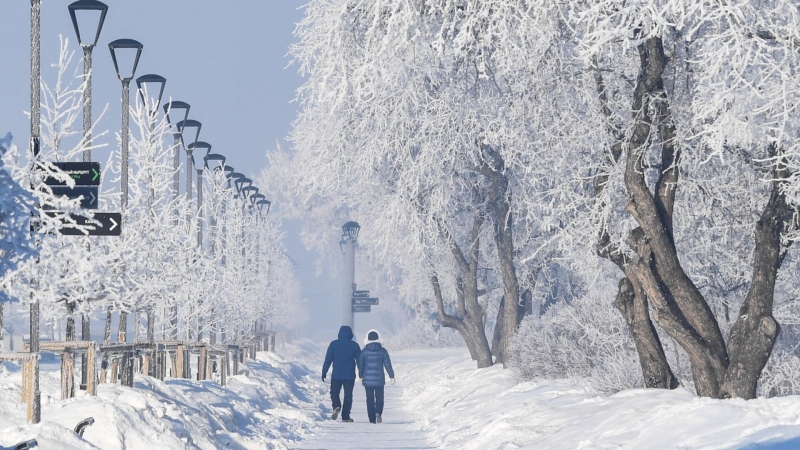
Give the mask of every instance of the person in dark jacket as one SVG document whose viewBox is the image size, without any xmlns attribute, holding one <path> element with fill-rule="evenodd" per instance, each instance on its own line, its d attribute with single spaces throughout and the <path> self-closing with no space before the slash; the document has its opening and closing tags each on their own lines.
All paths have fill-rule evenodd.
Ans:
<svg viewBox="0 0 800 450">
<path fill-rule="evenodd" d="M 331 420 L 336 420 L 340 411 L 342 412 L 342 422 L 354 422 L 350 417 L 352 402 L 352 394 L 355 382 L 357 360 L 361 351 L 359 345 L 354 341 L 352 329 L 348 326 L 342 326 L 339 331 L 337 340 L 331 342 L 328 348 L 322 370 L 322 381 L 326 380 L 328 370 L 333 363 L 333 368 L 331 376 L 331 387 L 330 391 L 333 411 Z M 344 388 L 344 404 L 342 405 L 339 395 L 342 388 Z"/>
<path fill-rule="evenodd" d="M 367 400 L 367 410 L 370 423 L 381 423 L 384 404 L 384 391 L 385 381 L 384 368 L 390 377 L 391 384 L 395 384 L 395 377 L 388 351 L 384 348 L 378 332 L 374 329 L 367 332 L 367 338 L 364 342 L 365 346 L 358 359 L 358 367 L 366 392 Z"/>
</svg>

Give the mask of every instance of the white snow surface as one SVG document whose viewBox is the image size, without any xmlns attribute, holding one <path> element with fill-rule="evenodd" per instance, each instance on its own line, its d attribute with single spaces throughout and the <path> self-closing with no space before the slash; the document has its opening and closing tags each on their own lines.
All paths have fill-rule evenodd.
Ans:
<svg viewBox="0 0 800 450">
<path fill-rule="evenodd" d="M 302 341 L 285 347 L 276 354 L 260 353 L 256 361 L 249 360 L 242 374 L 233 377 L 225 388 L 212 381 L 201 382 L 169 379 L 165 382 L 137 375 L 134 389 L 108 384 L 100 385 L 98 397 L 88 397 L 82 392 L 74 399 L 60 401 L 57 359 L 43 360 L 41 425 L 25 424 L 23 404 L 19 402 L 20 373 L 16 365 L 6 363 L 0 371 L 0 448 L 35 437 L 42 449 L 216 449 L 357 448 L 536 449 L 800 449 L 800 397 L 764 398 L 750 401 L 700 399 L 687 390 L 627 390 L 611 396 L 598 395 L 590 389 L 558 380 L 517 383 L 510 372 L 499 367 L 477 370 L 464 349 L 390 350 L 398 384 L 387 388 L 384 424 L 368 424 L 362 386 L 357 381 L 351 424 L 330 421 L 329 387 L 318 378 L 325 346 Z M 70 430 L 85 417 L 96 418 L 81 439 Z"/>
</svg>

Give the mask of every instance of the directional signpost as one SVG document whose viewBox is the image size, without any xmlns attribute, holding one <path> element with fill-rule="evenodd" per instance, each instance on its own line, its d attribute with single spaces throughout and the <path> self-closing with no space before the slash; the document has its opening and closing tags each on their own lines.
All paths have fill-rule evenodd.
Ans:
<svg viewBox="0 0 800 450">
<path fill-rule="evenodd" d="M 370 291 L 366 290 L 355 290 L 352 292 L 352 296 L 353 298 L 360 297 L 369 297 L 370 293 Z"/>
<path fill-rule="evenodd" d="M 75 180 L 75 185 L 80 186 L 100 186 L 100 162 L 55 162 L 52 164 Z M 46 184 L 52 186 L 66 186 L 66 182 L 58 180 L 49 176 L 46 180 Z"/>
<path fill-rule="evenodd" d="M 101 179 L 100 162 L 54 162 L 53 165 L 68 175 L 75 183 L 74 187 L 67 186 L 67 182 L 49 176 L 45 181 L 51 188 L 54 195 L 59 196 L 66 196 L 71 199 L 81 198 L 80 206 L 84 209 L 98 209 L 99 191 Z M 77 215 L 72 215 L 68 217 L 66 213 L 50 211 L 45 213 L 52 217 L 60 217 L 64 226 L 58 230 L 61 235 L 88 236 L 121 236 L 122 221 L 121 214 L 100 212 L 93 214 L 93 219 Z"/>
<path fill-rule="evenodd" d="M 371 312 L 371 306 L 369 305 L 352 305 L 352 312 L 356 313 L 357 312 Z"/>
<path fill-rule="evenodd" d="M 355 305 L 378 305 L 379 303 L 379 299 L 377 298 L 361 297 L 353 297 L 352 300 L 352 304 Z"/>
<path fill-rule="evenodd" d="M 72 215 L 71 217 L 77 226 L 86 227 L 82 229 L 73 227 L 70 222 L 64 214 L 60 215 L 65 226 L 58 231 L 63 235 L 90 236 L 121 236 L 122 220 L 121 213 L 93 213 L 93 220 L 82 216 Z"/>
<path fill-rule="evenodd" d="M 66 196 L 72 199 L 81 197 L 80 207 L 84 209 L 97 209 L 99 196 L 97 186 L 76 186 L 72 188 L 65 186 L 52 186 L 51 188 L 54 195 L 61 196 Z"/>
</svg>

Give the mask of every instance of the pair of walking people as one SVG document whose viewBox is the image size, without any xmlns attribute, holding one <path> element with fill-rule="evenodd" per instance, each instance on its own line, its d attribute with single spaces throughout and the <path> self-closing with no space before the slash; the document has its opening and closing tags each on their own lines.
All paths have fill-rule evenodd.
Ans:
<svg viewBox="0 0 800 450">
<path fill-rule="evenodd" d="M 352 329 L 348 326 L 342 326 L 339 331 L 338 339 L 331 342 L 328 348 L 322 370 L 322 380 L 325 381 L 331 364 L 333 365 L 330 391 L 333 411 L 331 419 L 336 420 L 341 412 L 343 422 L 354 422 L 350 415 L 352 406 L 352 394 L 355 383 L 357 369 L 367 395 L 367 412 L 370 423 L 381 423 L 384 404 L 384 387 L 386 383 L 384 369 L 389 376 L 391 384 L 395 383 L 394 373 L 388 352 L 382 345 L 379 333 L 375 330 L 370 330 L 367 334 L 363 351 L 353 339 Z M 344 402 L 340 401 L 340 393 L 344 388 Z"/>
</svg>

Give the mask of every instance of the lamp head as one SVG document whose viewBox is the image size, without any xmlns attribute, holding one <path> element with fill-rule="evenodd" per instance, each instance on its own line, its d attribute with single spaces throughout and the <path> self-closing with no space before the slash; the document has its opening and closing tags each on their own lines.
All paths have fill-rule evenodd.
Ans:
<svg viewBox="0 0 800 450">
<path fill-rule="evenodd" d="M 137 86 L 142 102 L 149 111 L 150 105 L 147 100 L 156 93 L 158 93 L 156 98 L 155 107 L 150 113 L 154 116 L 161 101 L 165 87 L 166 79 L 165 77 L 155 74 L 147 74 L 141 76 L 136 79 Z"/>
<path fill-rule="evenodd" d="M 261 199 L 263 200 L 260 200 L 256 203 L 258 207 L 260 212 L 264 212 L 264 208 L 266 205 L 266 211 L 264 214 L 265 217 L 268 216 L 271 205 L 270 201 L 265 199 Z"/>
<path fill-rule="evenodd" d="M 351 240 L 356 242 L 360 229 L 360 225 L 356 222 L 350 221 L 342 225 L 343 237 Z"/>
<path fill-rule="evenodd" d="M 79 0 L 68 5 L 68 9 L 77 38 L 80 45 L 85 48 L 93 48 L 96 44 L 99 38 L 107 12 L 108 6 L 100 1 L 92 0 Z M 82 38 L 81 28 L 85 29 Z"/>
<path fill-rule="evenodd" d="M 108 44 L 118 78 L 122 81 L 129 81 L 134 78 L 135 73 L 143 47 L 141 43 L 132 39 L 118 39 Z M 131 56 L 124 56 L 127 54 L 132 55 L 132 63 L 128 65 L 123 65 L 121 70 L 119 62 L 122 58 L 131 58 Z M 118 51 L 121 58 L 118 60 Z"/>
<path fill-rule="evenodd" d="M 178 131 L 181 135 L 181 141 L 184 147 L 187 151 L 191 151 L 188 149 L 195 144 L 199 138 L 199 134 L 201 130 L 202 124 L 198 121 L 190 119 L 186 119 L 176 123 L 175 125 Z M 191 133 L 188 136 L 190 140 L 185 139 L 185 135 L 184 130 L 188 128 L 197 130 L 196 131 L 192 140 Z M 187 145 L 187 141 L 189 142 Z M 188 108 L 187 113 L 188 115 Z"/>
<path fill-rule="evenodd" d="M 180 101 L 174 101 L 174 100 L 164 104 L 163 109 L 168 123 L 172 124 L 174 122 L 171 118 L 181 119 L 177 121 L 184 121 L 188 120 L 188 117 L 190 106 L 188 103 Z"/>
<path fill-rule="evenodd" d="M 213 169 L 216 171 L 225 169 L 225 165 L 226 157 L 220 154 L 216 154 L 208 153 L 204 158 L 204 165 L 206 168 Z"/>
</svg>

